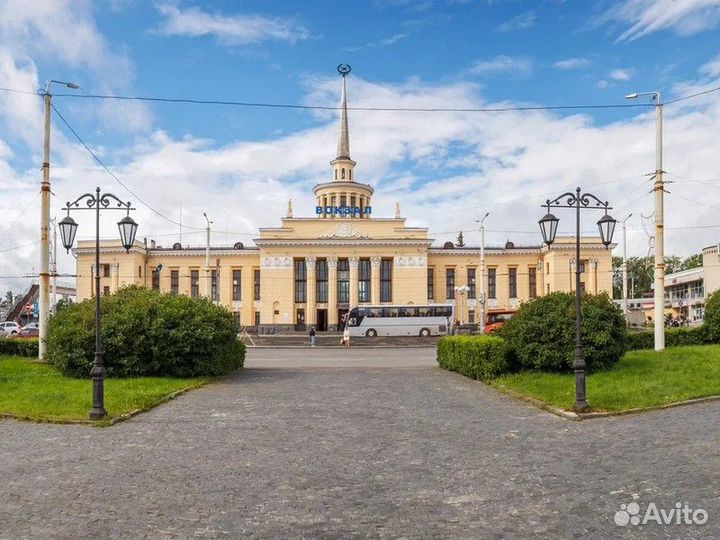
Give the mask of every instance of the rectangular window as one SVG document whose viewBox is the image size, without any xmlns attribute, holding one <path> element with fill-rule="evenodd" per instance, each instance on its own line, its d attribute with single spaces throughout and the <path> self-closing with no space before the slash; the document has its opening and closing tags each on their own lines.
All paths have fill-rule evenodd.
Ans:
<svg viewBox="0 0 720 540">
<path fill-rule="evenodd" d="M 349 263 L 348 259 L 339 259 L 337 268 L 338 292 L 338 303 L 349 303 Z"/>
<path fill-rule="evenodd" d="M 260 312 L 255 310 L 254 315 L 255 326 L 259 326 L 260 324 Z"/>
<path fill-rule="evenodd" d="M 213 269 L 211 272 L 211 297 L 213 301 L 219 301 L 219 293 L 218 295 L 219 287 L 219 275 L 217 270 Z"/>
<path fill-rule="evenodd" d="M 233 301 L 241 301 L 241 290 L 242 292 L 241 283 L 241 279 L 242 275 L 241 270 L 233 270 L 233 295 L 232 297 Z"/>
<path fill-rule="evenodd" d="M 321 303 L 328 303 L 328 269 L 327 260 L 323 259 L 318 259 L 316 262 L 316 302 Z"/>
<path fill-rule="evenodd" d="M 381 261 L 380 276 L 380 302 L 392 302 L 392 259 L 384 259 Z"/>
<path fill-rule="evenodd" d="M 170 286 L 172 295 L 173 294 L 178 294 L 179 292 L 179 271 L 177 270 L 171 270 L 171 280 Z"/>
<path fill-rule="evenodd" d="M 103 295 L 110 295 L 110 287 L 108 286 L 104 286 L 103 289 Z"/>
<path fill-rule="evenodd" d="M 304 259 L 294 259 L 294 278 L 295 284 L 294 291 L 295 303 L 302 303 L 306 302 L 307 279 L 306 270 L 306 264 Z"/>
<path fill-rule="evenodd" d="M 467 268 L 467 282 L 469 289 L 468 294 L 468 298 L 476 298 L 476 268 Z"/>
<path fill-rule="evenodd" d="M 155 269 L 152 273 L 152 287 L 155 291 L 160 289 L 160 273 L 156 270 Z"/>
<path fill-rule="evenodd" d="M 241 321 L 241 313 L 239 312 L 233 312 L 233 318 L 235 326 L 238 331 L 240 330 L 242 326 Z"/>
<path fill-rule="evenodd" d="M 261 277 L 260 270 L 255 268 L 254 273 L 254 300 L 260 300 L 260 281 Z"/>
<path fill-rule="evenodd" d="M 427 268 L 427 296 L 428 300 L 434 299 L 434 268 Z"/>
<path fill-rule="evenodd" d="M 110 277 L 110 265 L 108 264 L 103 264 L 102 267 L 102 277 Z"/>
<path fill-rule="evenodd" d="M 138 266 L 138 272 L 139 278 L 142 278 L 142 266 Z"/>
<path fill-rule="evenodd" d="M 359 263 L 358 280 L 358 302 L 371 302 L 371 264 L 369 259 L 360 259 Z"/>
<path fill-rule="evenodd" d="M 199 270 L 191 270 L 191 297 L 195 298 L 199 297 Z"/>
<path fill-rule="evenodd" d="M 455 283 L 455 268 L 446 268 L 446 299 L 453 299 L 455 295 L 455 289 L 454 291 Z"/>
<path fill-rule="evenodd" d="M 488 298 L 493 299 L 497 299 L 496 290 L 496 269 L 491 267 L 488 271 Z"/>
<path fill-rule="evenodd" d="M 536 290 L 537 286 L 536 273 L 536 268 L 537 267 L 533 266 L 528 268 L 529 276 L 529 298 L 536 298 L 537 294 Z"/>
<path fill-rule="evenodd" d="M 509 298 L 517 298 L 517 268 L 508 268 L 509 278 Z"/>
</svg>

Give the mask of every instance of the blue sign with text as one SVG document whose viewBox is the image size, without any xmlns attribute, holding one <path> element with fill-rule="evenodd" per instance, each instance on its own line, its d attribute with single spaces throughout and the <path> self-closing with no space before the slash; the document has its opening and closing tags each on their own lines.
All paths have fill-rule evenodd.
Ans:
<svg viewBox="0 0 720 540">
<path fill-rule="evenodd" d="M 316 206 L 316 215 L 362 215 L 360 214 L 371 215 L 372 208 L 370 206 L 362 208 L 355 206 Z"/>
</svg>

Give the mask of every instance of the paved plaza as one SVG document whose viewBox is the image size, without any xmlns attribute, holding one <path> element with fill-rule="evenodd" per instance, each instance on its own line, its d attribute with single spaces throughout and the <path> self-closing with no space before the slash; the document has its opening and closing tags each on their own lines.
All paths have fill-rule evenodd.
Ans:
<svg viewBox="0 0 720 540">
<path fill-rule="evenodd" d="M 247 369 L 110 428 L 0 421 L 0 538 L 653 538 L 720 538 L 720 401 L 638 415 L 572 422 L 539 410 L 465 378 L 435 367 L 433 349 L 272 350 L 250 350 Z M 623 503 L 633 502 L 670 510 L 678 501 L 708 511 L 706 525 L 614 525 L 613 517 Z"/>
</svg>

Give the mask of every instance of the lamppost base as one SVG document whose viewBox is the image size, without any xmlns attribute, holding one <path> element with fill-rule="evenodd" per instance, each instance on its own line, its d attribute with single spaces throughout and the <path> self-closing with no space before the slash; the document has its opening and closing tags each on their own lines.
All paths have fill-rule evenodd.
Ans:
<svg viewBox="0 0 720 540">
<path fill-rule="evenodd" d="M 93 408 L 89 414 L 89 418 L 92 420 L 100 420 L 106 417 L 107 415 L 107 411 L 103 408 Z"/>
<path fill-rule="evenodd" d="M 590 405 L 585 401 L 581 402 L 576 402 L 573 406 L 573 411 L 576 412 L 583 413 L 581 412 L 586 412 L 590 409 Z"/>
</svg>

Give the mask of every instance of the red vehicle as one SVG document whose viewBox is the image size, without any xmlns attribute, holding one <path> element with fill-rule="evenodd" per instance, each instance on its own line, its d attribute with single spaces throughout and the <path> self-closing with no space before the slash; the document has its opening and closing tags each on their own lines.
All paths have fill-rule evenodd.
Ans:
<svg viewBox="0 0 720 540">
<path fill-rule="evenodd" d="M 498 310 L 496 311 L 492 311 L 488 313 L 487 318 L 485 329 L 485 333 L 488 334 L 493 333 L 497 331 L 502 327 L 505 322 L 515 315 L 516 310 Z"/>
</svg>

